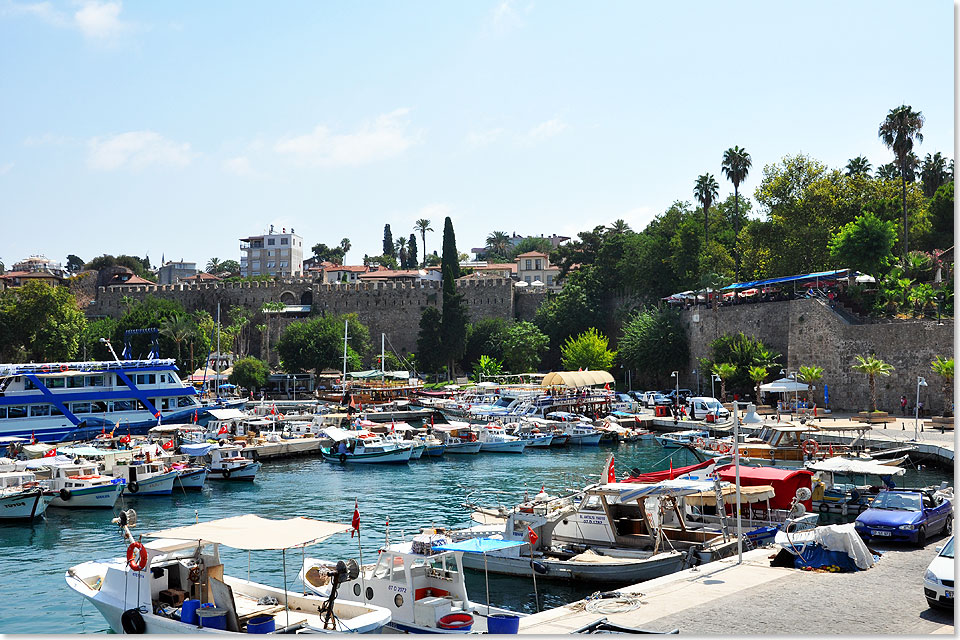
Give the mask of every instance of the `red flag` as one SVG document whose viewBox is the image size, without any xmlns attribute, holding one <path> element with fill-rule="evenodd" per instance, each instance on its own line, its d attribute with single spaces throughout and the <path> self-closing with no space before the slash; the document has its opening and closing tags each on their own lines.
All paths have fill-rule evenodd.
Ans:
<svg viewBox="0 0 960 640">
<path fill-rule="evenodd" d="M 606 383 L 604 387 L 605 390 L 608 391 L 610 390 L 609 383 Z"/>
<path fill-rule="evenodd" d="M 227 434 L 228 430 L 226 426 L 226 425 L 221 425 L 218 431 L 217 435 Z"/>
<path fill-rule="evenodd" d="M 102 425 L 102 435 L 105 435 L 105 425 Z"/>
<path fill-rule="evenodd" d="M 31 444 L 36 444 L 37 442 L 34 431 L 32 429 L 31 436 Z"/>
<path fill-rule="evenodd" d="M 58 454 L 56 448 L 53 448 L 49 450 L 43 455 L 44 458 L 49 457 L 54 457 Z"/>
<path fill-rule="evenodd" d="M 353 538 L 355 532 L 359 534 L 360 526 L 360 516 L 358 507 L 358 503 L 355 499 L 355 510 L 352 519 L 352 523 L 351 538 Z"/>
<path fill-rule="evenodd" d="M 670 459 L 669 469 L 670 473 L 669 475 L 669 479 L 673 479 L 673 473 L 672 456 Z"/>
<path fill-rule="evenodd" d="M 193 421 L 194 423 L 198 423 L 198 412 L 196 409 L 193 417 Z"/>
<path fill-rule="evenodd" d="M 528 538 L 532 548 L 535 545 L 538 539 L 538 536 L 530 526 L 528 526 Z"/>
<path fill-rule="evenodd" d="M 162 449 L 169 450 L 174 448 L 174 444 L 173 440 L 169 440 L 162 445 Z"/>
<path fill-rule="evenodd" d="M 616 482 L 614 457 L 611 453 L 608 464 L 607 471 L 607 482 L 612 483 Z"/>
<path fill-rule="evenodd" d="M 434 417 L 432 413 L 431 414 L 430 416 L 431 426 L 434 426 Z"/>
<path fill-rule="evenodd" d="M 272 415 L 276 415 L 276 408 L 274 403 L 271 408 L 271 413 Z"/>
<path fill-rule="evenodd" d="M 394 432 L 395 430 L 395 424 L 393 420 L 391 420 L 391 432 Z"/>
</svg>

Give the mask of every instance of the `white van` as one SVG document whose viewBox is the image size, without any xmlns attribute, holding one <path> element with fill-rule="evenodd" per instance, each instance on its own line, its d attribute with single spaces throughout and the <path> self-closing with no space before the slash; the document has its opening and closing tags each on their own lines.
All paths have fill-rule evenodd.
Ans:
<svg viewBox="0 0 960 640">
<path fill-rule="evenodd" d="M 718 419 L 725 420 L 729 418 L 730 414 L 728 410 L 724 408 L 721 402 L 715 398 L 711 397 L 691 397 L 686 400 L 686 405 L 692 416 L 696 416 L 696 419 L 703 419 L 707 413 L 715 413 Z"/>
</svg>

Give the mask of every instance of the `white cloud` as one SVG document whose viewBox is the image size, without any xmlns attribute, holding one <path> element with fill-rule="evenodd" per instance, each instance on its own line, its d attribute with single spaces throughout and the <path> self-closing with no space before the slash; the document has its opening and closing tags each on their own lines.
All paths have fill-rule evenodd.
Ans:
<svg viewBox="0 0 960 640">
<path fill-rule="evenodd" d="M 0 176 L 4 175 L 8 173 L 12 170 L 14 166 L 14 162 L 10 162 L 0 165 Z"/>
<path fill-rule="evenodd" d="M 504 131 L 501 127 L 482 131 L 472 131 L 467 134 L 466 139 L 466 143 L 473 148 L 479 148 L 487 146 L 491 144 L 501 137 Z"/>
<path fill-rule="evenodd" d="M 124 168 L 140 169 L 153 165 L 157 166 L 182 167 L 188 165 L 197 154 L 192 152 L 189 143 L 178 143 L 167 139 L 153 131 L 134 131 L 101 138 L 94 138 L 88 141 L 88 166 L 94 169 L 108 171 Z"/>
<path fill-rule="evenodd" d="M 79 4 L 79 8 L 71 14 L 58 9 L 49 2 L 18 3 L 8 0 L 0 6 L 0 16 L 10 16 L 25 15 L 34 17 L 52 26 L 77 30 L 88 40 L 104 43 L 112 42 L 132 29 L 132 24 L 121 20 L 122 2 L 114 1 L 85 0 Z"/>
<path fill-rule="evenodd" d="M 538 125 L 528 131 L 525 137 L 528 142 L 540 142 L 558 135 L 569 127 L 561 118 L 554 118 Z"/>
<path fill-rule="evenodd" d="M 223 164 L 224 171 L 242 177 L 256 178 L 263 177 L 261 173 L 252 168 L 248 156 L 237 156 L 226 160 Z"/>
<path fill-rule="evenodd" d="M 357 131 L 349 133 L 333 133 L 327 126 L 319 125 L 309 134 L 282 139 L 273 146 L 277 153 L 288 154 L 312 165 L 331 167 L 358 166 L 388 159 L 400 155 L 417 141 L 418 136 L 408 131 L 407 115 L 410 109 L 399 109 L 362 124 Z"/>
</svg>

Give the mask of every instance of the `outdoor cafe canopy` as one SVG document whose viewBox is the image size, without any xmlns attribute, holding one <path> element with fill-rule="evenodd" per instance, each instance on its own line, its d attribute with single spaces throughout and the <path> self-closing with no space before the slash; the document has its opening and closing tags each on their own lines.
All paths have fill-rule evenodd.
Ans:
<svg viewBox="0 0 960 640">
<path fill-rule="evenodd" d="M 546 386 L 582 387 L 614 383 L 615 381 L 612 375 L 605 371 L 563 371 L 559 372 L 552 372 L 546 375 L 541 384 Z"/>
</svg>

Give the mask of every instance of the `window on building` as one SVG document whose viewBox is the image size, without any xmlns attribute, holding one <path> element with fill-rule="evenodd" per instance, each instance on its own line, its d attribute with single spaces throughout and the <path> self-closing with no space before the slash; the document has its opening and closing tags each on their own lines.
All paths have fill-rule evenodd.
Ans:
<svg viewBox="0 0 960 640">
<path fill-rule="evenodd" d="M 527 283 L 531 283 L 532 281 L 532 280 L 531 276 L 525 276 L 525 280 Z"/>
<path fill-rule="evenodd" d="M 270 268 L 274 268 L 275 266 L 275 261 L 268 261 L 266 266 L 267 266 L 268 270 Z"/>
<path fill-rule="evenodd" d="M 286 261 L 280 261 L 279 266 L 282 267 L 286 267 L 288 266 L 288 262 Z"/>
<path fill-rule="evenodd" d="M 552 275 L 548 275 L 547 278 L 547 285 L 549 286 L 553 284 L 553 277 Z"/>
<path fill-rule="evenodd" d="M 275 239 L 271 239 L 268 239 L 267 243 L 270 247 L 271 246 L 275 245 Z"/>
<path fill-rule="evenodd" d="M 526 259 L 525 262 L 525 268 L 526 270 L 530 270 L 532 267 L 532 260 L 530 259 Z"/>
<path fill-rule="evenodd" d="M 281 238 L 281 242 L 280 243 L 281 245 L 285 245 L 289 244 L 289 239 L 287 238 Z"/>
<path fill-rule="evenodd" d="M 541 259 L 536 259 L 535 262 L 535 269 L 539 270 L 542 268 L 541 263 L 542 262 Z"/>
</svg>

